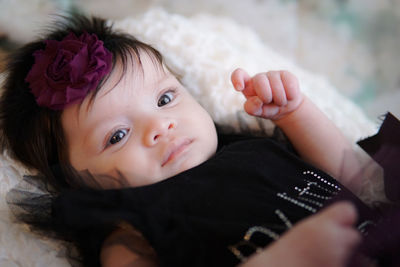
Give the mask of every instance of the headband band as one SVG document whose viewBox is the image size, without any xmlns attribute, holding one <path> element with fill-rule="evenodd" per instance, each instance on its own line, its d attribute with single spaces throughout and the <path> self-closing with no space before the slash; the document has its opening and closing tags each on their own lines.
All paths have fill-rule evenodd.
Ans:
<svg viewBox="0 0 400 267">
<path fill-rule="evenodd" d="M 111 69 L 112 61 L 112 54 L 104 47 L 103 43 L 96 35 L 85 32 L 78 37 L 72 32 L 61 41 L 51 40 L 45 40 L 46 46 L 44 50 L 38 50 L 33 53 L 34 59 L 34 63 L 25 80 L 28 83 L 38 105 L 44 107 L 54 110 L 61 110 L 71 103 L 84 100 L 87 94 L 96 88 L 103 77 L 108 74 Z"/>
</svg>

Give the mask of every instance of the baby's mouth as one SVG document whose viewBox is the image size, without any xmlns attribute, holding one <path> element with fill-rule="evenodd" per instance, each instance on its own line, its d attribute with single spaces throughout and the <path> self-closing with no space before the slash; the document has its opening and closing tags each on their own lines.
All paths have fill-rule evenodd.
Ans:
<svg viewBox="0 0 400 267">
<path fill-rule="evenodd" d="M 194 140 L 192 140 L 188 138 L 183 138 L 174 141 L 169 144 L 164 155 L 161 166 L 163 167 L 170 162 L 174 160 L 183 154 L 187 149 L 193 141 Z"/>
</svg>

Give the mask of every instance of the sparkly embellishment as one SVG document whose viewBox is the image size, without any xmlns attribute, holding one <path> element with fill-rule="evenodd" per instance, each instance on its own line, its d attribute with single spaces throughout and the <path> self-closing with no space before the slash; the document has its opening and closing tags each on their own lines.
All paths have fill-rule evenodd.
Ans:
<svg viewBox="0 0 400 267">
<path fill-rule="evenodd" d="M 278 193 L 277 196 L 283 198 L 283 199 L 288 201 L 294 204 L 311 212 L 314 213 L 317 211 L 316 209 L 291 197 L 287 196 L 287 194 L 285 193 Z"/>
<path fill-rule="evenodd" d="M 277 196 L 282 198 L 298 206 L 314 213 L 318 210 L 316 209 L 323 207 L 323 203 L 318 200 L 329 200 L 341 190 L 340 187 L 324 178 L 319 175 L 313 171 L 307 170 L 302 172 L 302 174 L 308 176 L 310 179 L 302 179 L 306 183 L 304 187 L 296 186 L 294 187 L 294 191 L 299 193 L 298 194 L 290 196 L 285 192 L 283 193 L 278 193 Z"/>
<path fill-rule="evenodd" d="M 253 226 L 248 229 L 245 234 L 242 240 L 236 244 L 227 248 L 242 262 L 247 261 L 247 256 L 244 255 L 240 249 L 241 248 L 249 248 L 257 252 L 261 251 L 265 245 L 257 245 L 251 240 L 253 235 L 257 233 L 261 234 L 275 241 L 279 239 L 280 235 L 272 230 L 266 227 L 262 226 Z M 283 212 L 277 209 L 275 213 L 284 223 L 288 229 L 292 228 L 292 223 Z"/>
<path fill-rule="evenodd" d="M 259 232 L 264 234 L 271 238 L 271 239 L 276 240 L 279 238 L 279 235 L 271 230 L 270 229 L 259 226 L 253 226 L 247 231 L 243 239 L 246 241 L 250 241 L 251 238 L 253 234 Z"/>
<path fill-rule="evenodd" d="M 303 186 L 296 185 L 289 193 L 283 192 L 277 193 L 277 197 L 285 200 L 295 205 L 312 213 L 316 213 L 319 209 L 323 207 L 323 201 L 331 199 L 335 195 L 342 189 L 334 183 L 322 177 L 313 171 L 308 170 L 301 173 L 308 177 L 298 181 L 305 182 Z M 246 251 L 252 250 L 256 252 L 261 251 L 264 246 L 255 244 L 256 240 L 253 237 L 256 232 L 269 238 L 274 241 L 278 239 L 280 235 L 269 228 L 262 226 L 253 226 L 248 229 L 240 242 L 232 246 L 229 246 L 229 250 L 241 261 L 243 262 L 247 260 Z M 293 225 L 286 215 L 280 210 L 276 208 L 275 213 L 283 223 L 287 229 L 291 229 Z M 369 223 L 365 222 L 359 226 L 359 229 L 364 229 Z M 282 231 L 282 227 L 279 225 L 279 231 Z M 273 229 L 278 226 L 274 223 Z"/>
<path fill-rule="evenodd" d="M 256 233 L 260 233 L 270 238 L 275 241 L 280 238 L 279 234 L 278 234 L 271 230 L 267 228 L 260 226 L 254 226 L 250 228 L 249 228 L 244 236 L 242 241 L 241 241 L 235 245 L 227 247 L 231 250 L 231 251 L 239 260 L 243 262 L 247 260 L 247 257 L 241 252 L 240 247 L 246 247 L 252 249 L 256 252 L 260 252 L 263 248 L 255 244 L 251 241 L 252 236 Z"/>
<path fill-rule="evenodd" d="M 251 242 L 242 241 L 240 242 L 234 246 L 230 246 L 228 247 L 235 256 L 242 262 L 246 261 L 247 259 L 247 257 L 240 251 L 239 247 L 244 246 L 248 246 L 252 248 L 255 252 L 259 252 L 263 249 L 259 247 L 251 243 Z"/>
<path fill-rule="evenodd" d="M 366 234 L 367 229 L 369 225 L 373 225 L 371 226 L 377 225 L 372 221 L 369 220 L 367 221 L 362 222 L 358 227 L 357 225 L 357 229 L 363 234 Z"/>
<path fill-rule="evenodd" d="M 297 187 L 295 187 L 295 191 L 296 190 L 300 191 L 299 196 L 303 195 L 304 194 L 309 190 L 310 190 L 311 186 L 312 185 L 317 183 L 314 182 L 308 182 L 307 185 L 308 186 L 303 189 L 301 189 Z"/>
<path fill-rule="evenodd" d="M 276 211 L 275 209 L 275 212 L 280 219 L 284 222 L 288 229 L 292 228 L 293 225 L 292 224 L 289 219 L 285 216 L 283 212 L 277 209 Z"/>
<path fill-rule="evenodd" d="M 317 178 L 317 179 L 326 184 L 338 190 L 339 191 L 342 189 L 338 186 L 328 181 L 312 171 L 310 171 L 308 170 L 303 172 L 303 175 L 310 175 Z"/>
<path fill-rule="evenodd" d="M 305 192 L 306 195 L 308 195 L 321 199 L 328 200 L 332 198 L 330 197 L 328 197 L 316 194 L 315 193 Z"/>
<path fill-rule="evenodd" d="M 325 191 L 330 194 L 335 194 L 336 196 L 337 192 L 333 191 L 330 190 L 322 186 L 321 186 L 318 184 L 314 182 L 313 181 L 313 185 L 318 188 Z M 304 181 L 310 183 L 310 181 L 306 179 L 304 179 Z"/>
<path fill-rule="evenodd" d="M 304 197 L 300 197 L 298 198 L 304 201 L 308 202 L 312 204 L 322 208 L 323 206 L 323 204 L 314 200 L 309 199 Z"/>
</svg>

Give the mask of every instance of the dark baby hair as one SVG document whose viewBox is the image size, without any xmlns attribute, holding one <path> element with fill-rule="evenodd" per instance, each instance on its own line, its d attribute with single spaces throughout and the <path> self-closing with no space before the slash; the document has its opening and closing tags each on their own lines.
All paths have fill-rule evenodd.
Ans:
<svg viewBox="0 0 400 267">
<path fill-rule="evenodd" d="M 107 24 L 105 20 L 98 18 L 90 18 L 80 15 L 75 15 L 70 17 L 64 18 L 55 24 L 55 29 L 43 38 L 23 46 L 10 56 L 8 61 L 7 76 L 0 99 L 0 109 L 1 149 L 8 152 L 10 156 L 21 162 L 28 167 L 38 170 L 45 178 L 47 183 L 58 191 L 74 186 L 74 179 L 78 174 L 69 164 L 68 152 L 61 120 L 62 110 L 60 111 L 38 106 L 25 78 L 34 64 L 34 52 L 45 48 L 45 40 L 55 40 L 60 41 L 71 32 L 78 36 L 85 32 L 97 35 L 98 39 L 103 41 L 104 46 L 112 55 L 112 69 L 100 82 L 92 95 L 91 101 L 101 86 L 109 76 L 118 59 L 122 62 L 124 73 L 129 63 L 141 65 L 139 51 L 144 51 L 155 61 L 161 65 L 163 60 L 161 54 L 152 47 L 139 41 L 133 36 L 113 30 L 112 26 Z"/>
</svg>

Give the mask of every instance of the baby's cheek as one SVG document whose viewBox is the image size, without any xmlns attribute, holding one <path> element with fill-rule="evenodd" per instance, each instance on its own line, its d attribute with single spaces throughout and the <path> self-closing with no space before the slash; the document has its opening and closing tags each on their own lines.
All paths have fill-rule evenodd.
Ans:
<svg viewBox="0 0 400 267">
<path fill-rule="evenodd" d="M 129 174 L 127 176 L 127 180 L 128 186 L 134 187 L 143 186 L 149 185 L 157 182 L 163 180 L 160 176 L 153 173 L 154 172 L 149 172 L 145 174 L 147 175 Z"/>
</svg>

